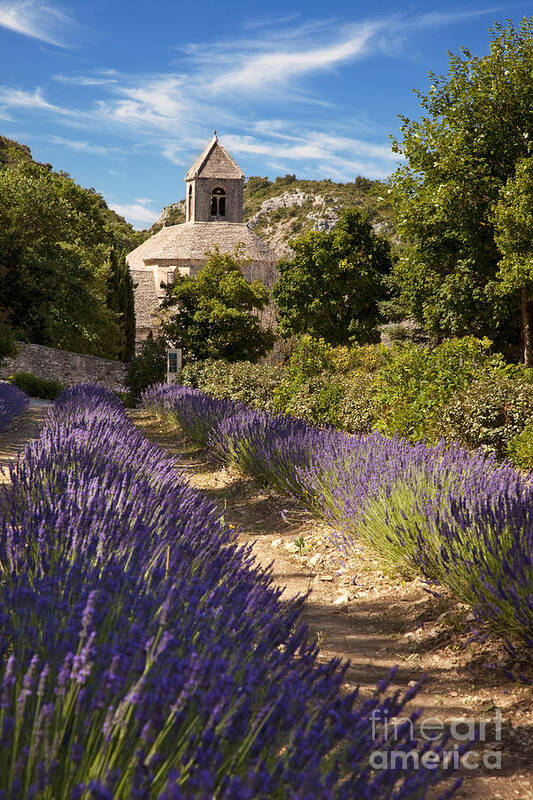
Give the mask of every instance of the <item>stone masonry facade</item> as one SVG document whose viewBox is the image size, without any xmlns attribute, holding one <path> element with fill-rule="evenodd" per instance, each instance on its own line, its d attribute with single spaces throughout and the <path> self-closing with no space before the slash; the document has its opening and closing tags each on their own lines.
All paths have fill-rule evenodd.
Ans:
<svg viewBox="0 0 533 800">
<path fill-rule="evenodd" d="M 25 372 L 30 373 L 42 379 L 58 381 L 65 386 L 71 386 L 83 382 L 88 382 L 100 384 L 114 390 L 123 390 L 126 373 L 126 365 L 121 362 L 99 358 L 94 356 L 73 353 L 39 345 L 17 342 L 18 354 L 13 358 L 7 359 L 0 369 L 0 379 L 6 379 L 16 372 Z"/>
<path fill-rule="evenodd" d="M 278 277 L 276 266 L 280 255 L 274 251 L 243 222 L 243 197 L 244 175 L 239 167 L 219 142 L 215 132 L 214 137 L 186 174 L 185 223 L 165 227 L 127 255 L 127 260 L 135 287 L 136 338 L 138 346 L 151 332 L 156 335 L 159 329 L 158 311 L 164 291 L 161 287 L 172 282 L 178 274 L 195 277 L 215 247 L 219 248 L 221 252 L 233 254 L 238 252 L 243 264 L 242 272 L 248 280 L 259 280 L 270 290 Z M 270 327 L 275 323 L 275 308 L 270 306 L 259 315 L 263 326 Z"/>
</svg>

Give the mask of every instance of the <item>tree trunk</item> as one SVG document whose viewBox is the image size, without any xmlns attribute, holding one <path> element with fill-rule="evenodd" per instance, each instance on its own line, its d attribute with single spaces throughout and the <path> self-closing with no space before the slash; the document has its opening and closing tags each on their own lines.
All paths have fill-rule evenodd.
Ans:
<svg viewBox="0 0 533 800">
<path fill-rule="evenodd" d="M 524 362 L 526 367 L 533 367 L 533 300 L 531 300 L 528 289 L 523 287 L 521 297 L 521 307 L 524 355 Z"/>
</svg>

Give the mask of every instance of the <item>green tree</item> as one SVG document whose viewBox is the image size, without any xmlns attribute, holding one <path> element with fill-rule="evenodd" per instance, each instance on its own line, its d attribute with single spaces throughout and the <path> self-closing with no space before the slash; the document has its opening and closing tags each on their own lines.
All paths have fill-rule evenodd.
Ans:
<svg viewBox="0 0 533 800">
<path fill-rule="evenodd" d="M 138 355 L 131 359 L 128 365 L 126 379 L 126 385 L 134 398 L 138 398 L 143 390 L 152 384 L 164 381 L 166 377 L 167 359 L 167 344 L 163 336 L 154 337 L 151 331 L 144 342 Z"/>
<path fill-rule="evenodd" d="M 16 351 L 15 342 L 12 329 L 11 328 L 7 321 L 6 315 L 0 308 L 0 368 L 7 357 L 14 356 Z"/>
<path fill-rule="evenodd" d="M 496 243 L 492 211 L 506 182 L 513 177 L 518 162 L 533 152 L 533 104 L 531 100 L 531 79 L 533 64 L 533 19 L 524 19 L 518 27 L 497 24 L 491 31 L 489 55 L 477 58 L 464 48 L 460 55 L 449 54 L 449 72 L 445 75 L 430 74 L 431 86 L 426 94 L 416 92 L 425 115 L 415 121 L 402 117 L 402 141 L 394 141 L 394 149 L 405 156 L 407 164 L 396 171 L 392 184 L 396 205 L 397 229 L 404 247 L 393 275 L 402 304 L 436 338 L 466 335 L 489 336 L 500 349 L 516 351 L 520 336 L 520 324 L 515 299 L 499 291 L 498 269 L 501 255 Z"/>
<path fill-rule="evenodd" d="M 496 230 L 495 241 L 502 255 L 496 277 L 498 282 L 498 291 L 501 296 L 509 298 L 521 311 L 524 363 L 529 367 L 533 365 L 533 157 L 523 159 L 518 163 L 515 175 L 508 180 L 494 209 L 493 219 Z"/>
<path fill-rule="evenodd" d="M 330 233 L 312 231 L 294 240 L 290 245 L 296 254 L 291 261 L 281 261 L 278 266 L 280 277 L 273 290 L 273 295 L 279 309 L 279 330 L 282 336 L 307 333 L 335 345 L 353 342 L 368 343 L 379 339 L 377 328 L 380 318 L 378 303 L 385 298 L 385 280 L 392 266 L 389 242 L 374 233 L 366 214 L 352 208 L 344 212 Z"/>
<path fill-rule="evenodd" d="M 17 334 L 36 343 L 55 346 L 70 350 L 109 354 L 115 349 L 117 328 L 105 304 L 105 252 L 109 242 L 100 215 L 97 201 L 69 178 L 55 174 L 32 163 L 22 163 L 0 170 L 0 268 L 7 275 L 0 291 L 0 305 L 6 309 Z"/>
<path fill-rule="evenodd" d="M 14 355 L 16 351 L 15 344 L 15 340 L 12 328 L 9 322 L 9 316 L 6 308 L 0 304 L 0 367 L 2 366 L 6 358 Z M 0 265 L 0 286 L 4 285 L 7 279 L 7 270 Z"/>
<path fill-rule="evenodd" d="M 135 305 L 134 292 L 135 286 L 124 255 L 124 261 L 123 290 L 125 294 L 125 300 L 124 304 L 125 312 L 125 325 L 124 323 L 125 338 L 124 361 L 128 361 L 135 356 L 136 332 L 136 326 Z"/>
<path fill-rule="evenodd" d="M 257 313 L 263 309 L 268 301 L 268 291 L 258 280 L 249 282 L 243 277 L 241 256 L 238 251 L 235 255 L 223 254 L 216 247 L 196 277 L 178 276 L 174 284 L 168 287 L 162 306 L 167 310 L 168 317 L 163 327 L 166 338 L 176 346 L 183 348 L 186 357 L 192 360 L 208 358 L 223 358 L 229 361 L 248 360 L 253 362 L 266 353 L 275 340 L 272 332 L 261 327 Z"/>
<path fill-rule="evenodd" d="M 107 291 L 106 304 L 108 309 L 114 314 L 119 329 L 117 357 L 124 361 L 129 361 L 135 353 L 135 324 L 134 301 L 134 284 L 126 260 L 126 255 L 124 251 L 117 253 L 115 249 L 111 248 L 107 262 L 108 275 L 107 280 Z"/>
<path fill-rule="evenodd" d="M 93 189 L 86 189 L 78 185 L 65 172 L 53 172 L 51 165 L 35 162 L 28 147 L 0 136 L 0 277 L 0 306 L 6 313 L 6 318 L 17 336 L 38 343 L 118 358 L 122 348 L 121 320 L 106 304 L 109 269 L 106 256 L 111 246 L 117 251 L 130 250 L 146 238 L 108 207 L 102 197 Z"/>
</svg>

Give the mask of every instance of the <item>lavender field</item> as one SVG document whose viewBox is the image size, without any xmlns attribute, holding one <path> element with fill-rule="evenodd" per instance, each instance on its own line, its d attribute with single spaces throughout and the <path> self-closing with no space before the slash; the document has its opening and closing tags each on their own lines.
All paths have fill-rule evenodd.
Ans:
<svg viewBox="0 0 533 800">
<path fill-rule="evenodd" d="M 422 574 L 431 584 L 445 586 L 472 608 L 480 627 L 490 628 L 506 636 L 509 650 L 533 648 L 533 489 L 531 476 L 493 458 L 442 442 L 433 448 L 379 435 L 349 435 L 330 428 L 318 428 L 291 417 L 256 411 L 226 400 L 216 400 L 194 389 L 160 385 L 147 390 L 142 398 L 145 406 L 178 422 L 193 439 L 206 444 L 220 460 L 292 494 L 336 529 L 336 546 L 343 551 L 355 551 L 359 539 L 369 543 L 386 563 L 403 571 Z"/>
<path fill-rule="evenodd" d="M 367 760 L 372 749 L 416 750 L 407 721 L 396 740 L 372 731 L 371 716 L 395 716 L 417 691 L 410 687 L 403 697 L 381 684 L 369 699 L 342 690 L 345 668 L 338 661 L 318 662 L 318 650 L 300 621 L 303 599 L 282 602 L 268 572 L 256 566 L 248 548 L 238 546 L 233 532 L 222 522 L 214 504 L 188 486 L 174 460 L 140 434 L 113 393 L 87 384 L 65 391 L 49 411 L 39 439 L 28 444 L 22 458 L 10 466 L 11 487 L 2 494 L 0 612 L 2 635 L 0 723 L 3 757 L 0 761 L 0 796 L 7 798 L 253 798 L 422 798 L 441 777 L 436 769 L 370 771 Z"/>
<path fill-rule="evenodd" d="M 0 431 L 6 428 L 13 418 L 22 412 L 28 403 L 28 398 L 20 389 L 8 383 L 0 382 Z"/>
</svg>

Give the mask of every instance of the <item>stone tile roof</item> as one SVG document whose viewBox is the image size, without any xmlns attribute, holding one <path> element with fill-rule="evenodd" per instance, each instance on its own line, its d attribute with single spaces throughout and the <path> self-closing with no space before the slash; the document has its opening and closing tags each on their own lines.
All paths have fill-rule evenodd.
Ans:
<svg viewBox="0 0 533 800">
<path fill-rule="evenodd" d="M 148 261 L 175 259 L 205 260 L 207 252 L 217 244 L 222 252 L 233 253 L 237 245 L 244 244 L 244 257 L 256 261 L 277 262 L 280 256 L 274 251 L 244 223 L 218 222 L 191 222 L 165 227 L 127 255 L 127 260 L 131 270 L 142 269 Z"/>
<path fill-rule="evenodd" d="M 135 297 L 135 306 L 136 328 L 153 328 L 157 327 L 157 323 L 151 313 L 159 307 L 158 298 L 154 275 L 152 270 L 138 270 L 132 269 L 131 272 L 133 282 L 136 287 L 134 291 Z"/>
<path fill-rule="evenodd" d="M 186 181 L 199 177 L 204 178 L 239 179 L 244 179 L 244 174 L 237 164 L 219 142 L 216 133 L 203 152 L 194 163 L 185 176 Z"/>
</svg>

